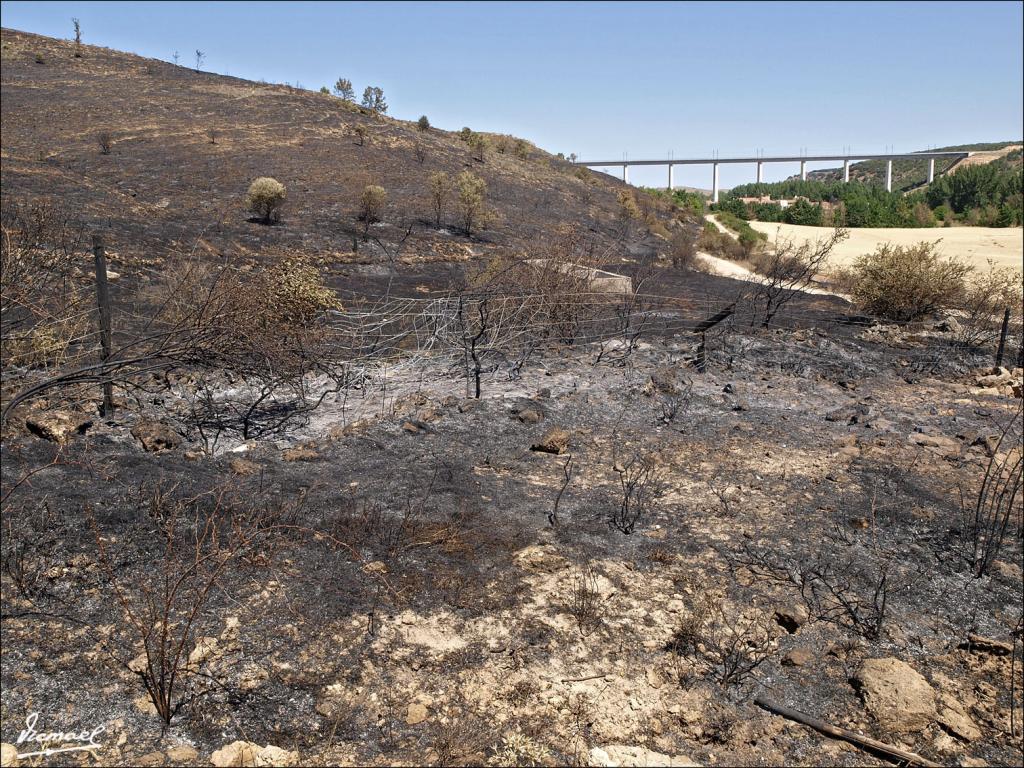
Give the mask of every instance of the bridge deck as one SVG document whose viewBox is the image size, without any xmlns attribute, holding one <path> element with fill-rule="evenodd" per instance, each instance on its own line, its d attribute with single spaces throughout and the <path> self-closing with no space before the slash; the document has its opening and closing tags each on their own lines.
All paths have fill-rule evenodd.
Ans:
<svg viewBox="0 0 1024 768">
<path fill-rule="evenodd" d="M 672 165 L 696 165 L 721 164 L 758 163 L 845 161 L 854 162 L 870 160 L 923 159 L 958 159 L 967 157 L 972 153 L 965 151 L 950 152 L 928 152 L 889 154 L 827 155 L 801 156 L 730 157 L 724 158 L 684 158 L 678 159 L 644 160 L 584 161 L 578 159 L 574 164 L 589 167 L 617 166 Z"/>
</svg>

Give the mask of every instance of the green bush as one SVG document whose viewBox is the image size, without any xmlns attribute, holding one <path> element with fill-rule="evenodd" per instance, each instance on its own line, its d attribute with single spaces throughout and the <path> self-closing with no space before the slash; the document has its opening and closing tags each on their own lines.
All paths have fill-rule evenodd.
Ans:
<svg viewBox="0 0 1024 768">
<path fill-rule="evenodd" d="M 914 321 L 940 309 L 952 306 L 965 295 L 967 277 L 972 271 L 971 267 L 953 258 L 945 259 L 940 256 L 934 243 L 923 242 L 905 247 L 886 243 L 878 247 L 874 253 L 863 256 L 856 260 L 849 272 L 853 298 L 865 311 L 883 318 L 900 322 Z"/>
<path fill-rule="evenodd" d="M 767 240 L 767 236 L 753 229 L 748 222 L 740 218 L 728 211 L 723 211 L 716 214 L 716 217 L 719 222 L 737 234 L 741 245 L 749 251 L 759 243 Z"/>
<path fill-rule="evenodd" d="M 418 130 L 423 131 L 428 131 L 431 126 L 430 122 L 426 115 L 422 115 L 417 122 L 417 126 Z"/>
<path fill-rule="evenodd" d="M 260 218 L 262 222 L 268 224 L 279 219 L 280 209 L 286 198 L 286 187 L 271 177 L 260 177 L 253 181 L 248 190 L 246 201 L 246 206 L 249 211 Z"/>
</svg>

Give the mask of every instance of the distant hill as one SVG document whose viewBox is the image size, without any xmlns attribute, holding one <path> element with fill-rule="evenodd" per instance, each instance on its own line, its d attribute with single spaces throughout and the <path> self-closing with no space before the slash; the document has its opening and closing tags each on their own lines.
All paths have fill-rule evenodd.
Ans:
<svg viewBox="0 0 1024 768">
<path fill-rule="evenodd" d="M 116 271 L 132 259 L 159 266 L 168 255 L 197 247 L 214 258 L 271 259 L 285 255 L 311 257 L 338 273 L 379 274 L 390 257 L 374 244 L 354 238 L 360 197 L 367 184 L 383 186 L 388 196 L 382 219 L 370 232 L 383 242 L 401 246 L 400 261 L 409 267 L 407 290 L 419 290 L 421 281 L 437 287 L 446 267 L 498 252 L 520 253 L 541 249 L 568 227 L 579 227 L 602 253 L 612 251 L 620 209 L 616 194 L 626 188 L 619 180 L 578 167 L 527 142 L 489 134 L 482 158 L 460 130 L 418 129 L 416 122 L 399 120 L 316 91 L 213 74 L 105 48 L 84 45 L 79 59 L 71 42 L 3 28 L 2 38 L 2 166 L 4 206 L 47 202 L 59 207 L 75 220 L 105 232 Z M 488 223 L 469 237 L 457 227 L 455 193 L 450 194 L 442 226 L 436 226 L 428 191 L 430 175 L 443 171 L 453 178 L 468 170 L 487 181 Z M 252 222 L 242 205 L 249 184 L 259 176 L 273 176 L 288 188 L 281 224 L 268 227 Z M 109 134 L 110 154 L 101 154 L 99 136 Z M 433 270 L 435 281 L 413 274 Z"/>
<path fill-rule="evenodd" d="M 965 161 L 936 161 L 936 174 L 944 173 L 963 163 L 972 164 L 1002 160 L 1012 165 L 1021 165 L 1021 147 L 1024 141 L 1011 141 L 965 144 L 936 148 L 929 151 L 966 151 L 984 153 L 979 156 L 970 158 Z M 927 183 L 928 160 L 897 159 L 893 163 L 893 189 L 904 191 L 915 189 Z M 850 179 L 868 183 L 885 184 L 886 162 L 882 160 L 867 160 L 851 164 L 850 169 Z M 808 172 L 808 179 L 822 181 L 836 181 L 842 179 L 842 167 Z"/>
</svg>

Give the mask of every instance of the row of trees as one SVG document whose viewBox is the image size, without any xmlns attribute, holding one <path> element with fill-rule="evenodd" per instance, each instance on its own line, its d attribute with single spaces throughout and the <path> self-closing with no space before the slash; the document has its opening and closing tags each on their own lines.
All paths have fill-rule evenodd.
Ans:
<svg viewBox="0 0 1024 768">
<path fill-rule="evenodd" d="M 428 180 L 427 193 L 436 227 L 444 227 L 449 206 L 454 202 L 458 223 L 467 234 L 471 234 L 486 224 L 489 214 L 486 204 L 487 182 L 469 171 L 464 171 L 454 178 L 443 172 L 432 173 Z M 281 209 L 287 197 L 286 187 L 273 178 L 261 177 L 251 183 L 246 198 L 246 207 L 261 223 L 272 224 L 279 220 Z M 367 185 L 360 194 L 358 219 L 363 223 L 363 236 L 368 233 L 370 225 L 381 220 L 387 200 L 387 191 L 379 185 Z"/>
<path fill-rule="evenodd" d="M 717 207 L 741 218 L 819 226 L 872 227 L 927 227 L 958 222 L 974 225 L 1006 227 L 1019 226 L 1024 222 L 1024 202 L 1021 167 L 998 161 L 984 165 L 969 166 L 937 178 L 926 190 L 909 193 L 888 192 L 882 187 L 859 182 L 821 181 L 792 179 L 771 184 L 761 183 L 743 185 L 733 188 Z M 768 196 L 773 199 L 804 198 L 784 209 L 777 202 L 747 203 L 738 198 Z"/>
<path fill-rule="evenodd" d="M 388 107 L 382 88 L 375 86 L 367 86 L 362 94 L 361 106 L 381 114 L 387 114 Z M 339 78 L 335 83 L 333 91 L 336 96 L 347 102 L 355 103 L 355 92 L 352 82 L 346 78 Z M 331 91 L 324 85 L 319 91 L 327 96 Z"/>
</svg>

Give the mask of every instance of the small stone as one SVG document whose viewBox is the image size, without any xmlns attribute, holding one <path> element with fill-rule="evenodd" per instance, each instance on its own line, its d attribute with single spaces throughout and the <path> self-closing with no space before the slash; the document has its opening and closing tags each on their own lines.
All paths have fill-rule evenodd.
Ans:
<svg viewBox="0 0 1024 768">
<path fill-rule="evenodd" d="M 539 442 L 531 446 L 531 450 L 534 451 L 555 454 L 561 454 L 567 451 L 570 439 L 570 433 L 560 427 L 556 426 L 548 430 L 542 437 Z"/>
<path fill-rule="evenodd" d="M 167 424 L 153 420 L 143 420 L 134 425 L 131 430 L 132 436 L 136 438 L 146 452 L 160 452 L 172 450 L 180 445 L 182 441 L 181 436 Z"/>
<path fill-rule="evenodd" d="M 408 705 L 406 723 L 409 725 L 416 725 L 423 722 L 427 719 L 429 713 L 427 707 L 421 703 L 415 702 Z"/>
<path fill-rule="evenodd" d="M 814 658 L 814 654 L 806 648 L 795 648 L 790 651 L 782 658 L 781 663 L 783 666 L 796 667 L 802 667 L 811 663 Z"/>
<path fill-rule="evenodd" d="M 319 456 L 318 451 L 310 444 L 303 444 L 283 450 L 281 455 L 282 459 L 287 462 L 308 461 L 315 459 Z"/>
<path fill-rule="evenodd" d="M 519 411 L 517 415 L 520 422 L 528 424 L 532 424 L 539 423 L 544 417 L 543 411 L 538 408 L 528 407 Z"/>
<path fill-rule="evenodd" d="M 154 751 L 137 758 L 134 760 L 134 764 L 142 768 L 148 768 L 152 766 L 163 766 L 166 760 L 165 756 L 162 752 Z"/>
<path fill-rule="evenodd" d="M 651 667 L 646 670 L 646 679 L 648 683 L 652 688 L 659 689 L 663 686 L 665 681 L 659 671 L 655 667 Z"/>
<path fill-rule="evenodd" d="M 199 753 L 192 747 L 188 745 L 179 745 L 170 749 L 166 752 L 167 758 L 174 763 L 194 764 L 197 760 Z"/>
<path fill-rule="evenodd" d="M 233 458 L 229 463 L 230 470 L 235 474 L 245 476 L 252 475 L 258 473 L 260 469 L 259 465 L 252 461 L 238 458 Z"/>
</svg>

